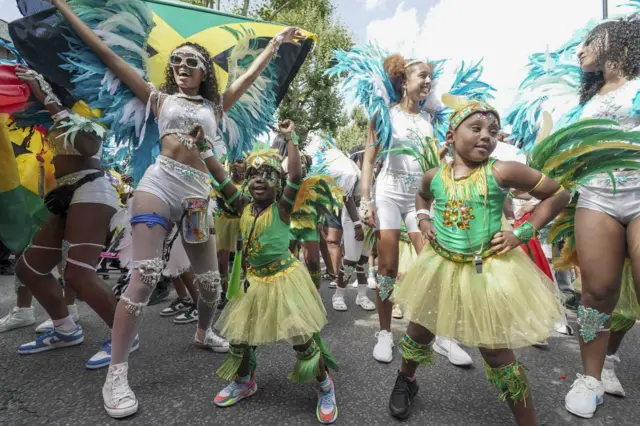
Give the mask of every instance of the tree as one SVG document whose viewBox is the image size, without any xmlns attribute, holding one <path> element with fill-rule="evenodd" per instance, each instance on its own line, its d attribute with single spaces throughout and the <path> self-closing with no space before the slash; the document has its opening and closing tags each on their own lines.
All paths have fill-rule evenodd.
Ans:
<svg viewBox="0 0 640 426">
<path fill-rule="evenodd" d="M 363 107 L 358 107 L 351 111 L 349 125 L 341 128 L 337 133 L 336 142 L 339 148 L 346 153 L 351 153 L 355 150 L 364 149 L 367 139 L 369 122 Z"/>
<path fill-rule="evenodd" d="M 309 54 L 304 64 L 290 86 L 278 110 L 279 119 L 292 118 L 296 123 L 297 132 L 303 141 L 309 132 L 324 131 L 335 136 L 339 128 L 347 124 L 347 118 L 343 110 L 343 102 L 338 90 L 339 79 L 325 75 L 325 71 L 330 65 L 334 49 L 350 49 L 353 45 L 352 36 L 344 25 L 334 19 L 332 3 L 328 0 L 298 0 L 294 3 L 286 0 L 272 0 L 268 7 L 263 7 L 261 11 L 263 19 L 271 19 L 275 16 L 278 22 L 302 28 L 318 35 L 320 41 Z"/>
</svg>

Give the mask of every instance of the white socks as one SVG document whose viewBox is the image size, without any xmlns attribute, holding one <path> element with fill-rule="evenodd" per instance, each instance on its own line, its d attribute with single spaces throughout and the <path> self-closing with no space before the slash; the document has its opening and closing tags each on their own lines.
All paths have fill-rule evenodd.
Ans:
<svg viewBox="0 0 640 426">
<path fill-rule="evenodd" d="M 70 315 L 62 319 L 56 320 L 52 320 L 54 326 L 57 331 L 64 333 L 69 333 L 75 330 L 76 326 L 74 321 Z"/>
<path fill-rule="evenodd" d="M 336 287 L 335 293 L 334 295 L 335 297 L 339 297 L 344 298 L 345 294 L 345 292 L 346 288 L 344 288 Z"/>
<path fill-rule="evenodd" d="M 364 297 L 368 294 L 367 293 L 368 288 L 366 284 L 359 284 L 358 289 L 358 297 Z"/>
</svg>

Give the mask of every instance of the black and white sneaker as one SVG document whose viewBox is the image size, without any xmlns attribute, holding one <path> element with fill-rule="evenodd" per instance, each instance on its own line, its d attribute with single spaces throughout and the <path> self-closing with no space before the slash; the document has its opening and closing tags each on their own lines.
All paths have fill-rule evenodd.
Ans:
<svg viewBox="0 0 640 426">
<path fill-rule="evenodd" d="M 198 313 L 196 303 L 188 304 L 188 310 L 177 316 L 174 320 L 174 324 L 186 324 L 198 321 Z"/>
<path fill-rule="evenodd" d="M 160 313 L 161 316 L 172 316 L 177 315 L 184 312 L 188 310 L 191 304 L 190 299 L 187 298 L 183 299 L 179 297 L 174 300 L 171 303 L 168 307 L 163 309 Z"/>
</svg>

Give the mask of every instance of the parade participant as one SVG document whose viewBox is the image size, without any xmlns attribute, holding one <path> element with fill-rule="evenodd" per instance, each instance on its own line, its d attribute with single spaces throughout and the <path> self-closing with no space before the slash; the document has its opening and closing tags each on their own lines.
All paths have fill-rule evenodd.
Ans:
<svg viewBox="0 0 640 426">
<path fill-rule="evenodd" d="M 608 175 L 603 174 L 590 182 L 581 189 L 575 212 L 575 245 L 582 278 L 581 305 L 578 309 L 578 323 L 580 327 L 580 346 L 585 375 L 579 375 L 565 399 L 566 410 L 585 419 L 592 417 L 603 398 L 605 387 L 601 380 L 601 375 L 609 341 L 611 317 L 620 293 L 621 279 L 625 257 L 629 254 L 635 276 L 640 272 L 640 253 L 637 249 L 640 239 L 640 171 L 620 169 L 615 172 L 615 187 Z M 638 104 L 640 89 L 640 21 L 624 19 L 602 23 L 590 32 L 578 54 L 581 69 L 583 73 L 580 100 L 581 118 L 609 118 L 617 121 L 624 130 L 640 130 L 640 108 Z"/>
<path fill-rule="evenodd" d="M 487 379 L 499 389 L 512 410 L 518 425 L 536 425 L 535 414 L 524 367 L 516 359 L 512 349 L 529 346 L 546 337 L 561 315 L 553 284 L 533 263 L 522 250 L 512 250 L 536 235 L 537 230 L 550 221 L 569 202 L 569 193 L 552 180 L 522 164 L 490 159 L 500 127 L 499 115 L 494 108 L 483 102 L 472 102 L 457 106 L 451 117 L 446 143 L 454 150 L 454 161 L 426 172 L 416 199 L 417 214 L 422 234 L 431 247 L 422 251 L 414 264 L 405 275 L 394 295 L 400 305 L 410 322 L 402 342 L 403 361 L 389 403 L 390 412 L 396 418 L 407 418 L 411 412 L 411 403 L 418 391 L 415 372 L 419 364 L 428 365 L 434 360 L 431 343 L 437 335 L 455 339 L 466 345 L 478 347 L 486 363 Z M 511 187 L 530 193 L 542 201 L 528 223 L 514 232 L 501 231 L 504 201 Z M 435 213 L 432 218 L 428 212 L 435 201 Z"/>
<path fill-rule="evenodd" d="M 159 91 L 149 85 L 131 65 L 113 51 L 69 6 L 64 0 L 53 0 L 54 4 L 77 36 L 150 110 L 156 118 L 161 140 L 162 150 L 155 163 L 147 169 L 136 189 L 132 205 L 133 267 L 131 281 L 118 304 L 113 333 L 112 360 L 103 389 L 104 408 L 111 417 L 120 418 L 134 414 L 138 409 L 138 400 L 128 384 L 128 353 L 140 324 L 142 313 L 163 271 L 163 246 L 170 222 L 181 222 L 184 246 L 200 288 L 200 297 L 198 301 L 198 325 L 194 339 L 196 344 L 204 344 L 207 331 L 211 325 L 221 291 L 221 281 L 217 266 L 215 239 L 209 238 L 208 224 L 202 223 L 206 213 L 210 189 L 209 173 L 202 160 L 214 155 L 210 149 L 215 141 L 219 121 L 223 113 L 233 106 L 267 66 L 282 42 L 289 43 L 301 35 L 296 28 L 287 28 L 275 37 L 255 60 L 249 70 L 233 82 L 221 96 L 218 92 L 218 84 L 211 55 L 202 46 L 188 42 L 176 48 L 169 57 L 164 84 Z M 121 22 L 124 26 L 131 19 Z"/>
<path fill-rule="evenodd" d="M 287 120 L 279 126 L 288 144 L 288 172 L 284 186 L 282 181 L 283 173 L 280 158 L 276 151 L 258 147 L 246 159 L 247 188 L 253 200 L 248 206 L 215 158 L 206 159 L 218 186 L 218 191 L 224 194 L 226 202 L 241 212 L 242 253 L 248 264 L 247 276 L 242 289 L 239 281 L 232 277 L 228 294 L 232 296 L 216 324 L 220 333 L 232 343 L 228 356 L 218 371 L 220 378 L 233 381 L 216 395 L 215 404 L 224 408 L 258 392 L 255 377 L 255 347 L 283 341 L 293 345 L 297 358 L 297 363 L 289 378 L 298 384 L 317 379 L 319 388 L 316 415 L 321 424 L 334 423 L 338 415 L 333 381 L 327 373 L 328 367 L 336 367 L 318 333 L 327 322 L 325 310 L 318 292 L 307 270 L 288 249 L 291 210 L 305 198 L 316 198 L 311 177 L 302 185 L 302 168 L 293 123 Z"/>
<path fill-rule="evenodd" d="M 109 223 L 119 205 L 115 190 L 101 169 L 101 149 L 106 129 L 92 122 L 90 118 L 96 118 L 93 111 L 79 103 L 71 110 L 65 108 L 47 81 L 39 73 L 19 65 L 16 69 L 16 75 L 29 85 L 34 96 L 45 106 L 55 123 L 48 135 L 49 146 L 55 152 L 54 163 L 57 187 L 46 195 L 45 202 L 51 215 L 36 234 L 18 261 L 16 267 L 16 278 L 30 290 L 52 319 L 53 329 L 45 331 L 33 341 L 20 346 L 18 352 L 25 355 L 43 352 L 58 348 L 80 345 L 84 340 L 83 330 L 74 320 L 69 310 L 59 282 L 50 272 L 59 264 L 63 282 L 75 291 L 101 318 L 111 329 L 113 325 L 116 302 L 115 297 L 107 291 L 95 271 L 109 231 Z M 86 364 L 88 368 L 106 367 L 110 361 L 109 352 L 101 351 Z"/>
</svg>

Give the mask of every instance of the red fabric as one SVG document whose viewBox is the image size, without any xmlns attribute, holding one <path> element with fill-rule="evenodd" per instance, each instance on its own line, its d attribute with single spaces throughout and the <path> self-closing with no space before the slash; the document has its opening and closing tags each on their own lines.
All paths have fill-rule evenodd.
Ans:
<svg viewBox="0 0 640 426">
<path fill-rule="evenodd" d="M 527 243 L 521 245 L 521 247 L 538 267 L 544 273 L 552 280 L 554 279 L 552 273 L 549 263 L 545 255 L 541 245 L 538 238 L 534 238 Z M 524 217 L 520 219 L 515 221 L 514 225 L 515 229 L 525 222 L 531 217 L 531 213 L 527 213 Z"/>
<path fill-rule="evenodd" d="M 15 72 L 15 66 L 6 64 L 0 64 L 0 113 L 4 113 L 11 114 L 25 109 L 25 105 L 31 94 L 29 86 L 17 78 Z"/>
</svg>

